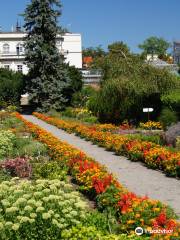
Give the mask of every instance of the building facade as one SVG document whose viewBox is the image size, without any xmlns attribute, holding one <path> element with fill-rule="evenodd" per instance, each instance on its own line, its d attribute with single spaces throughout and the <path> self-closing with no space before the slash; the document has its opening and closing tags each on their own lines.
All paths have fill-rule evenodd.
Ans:
<svg viewBox="0 0 180 240">
<path fill-rule="evenodd" d="M 174 41 L 173 44 L 173 55 L 174 63 L 179 64 L 180 64 L 180 41 Z"/>
<path fill-rule="evenodd" d="M 0 68 L 6 68 L 15 71 L 20 71 L 24 74 L 28 74 L 28 69 L 25 63 L 24 37 L 26 36 L 26 33 L 19 31 L 15 31 L 17 32 L 0 32 Z M 64 55 L 66 63 L 70 63 L 68 64 L 77 68 L 81 69 L 82 67 L 82 44 L 81 35 L 79 34 L 69 33 L 65 33 L 63 36 L 59 35 L 57 37 L 57 47 L 60 53 Z"/>
</svg>

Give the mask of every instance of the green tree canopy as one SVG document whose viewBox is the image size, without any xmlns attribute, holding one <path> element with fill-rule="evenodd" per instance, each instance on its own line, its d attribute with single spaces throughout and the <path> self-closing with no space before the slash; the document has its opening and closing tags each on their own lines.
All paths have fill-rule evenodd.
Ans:
<svg viewBox="0 0 180 240">
<path fill-rule="evenodd" d="M 166 55 L 167 51 L 170 46 L 170 43 L 163 39 L 164 38 L 160 38 L 153 36 L 148 38 L 143 42 L 143 43 L 139 45 L 139 48 L 143 50 L 143 54 L 152 54 L 152 55 L 156 54 L 160 57 L 162 57 Z"/>
<path fill-rule="evenodd" d="M 29 70 L 27 81 L 27 91 L 29 92 L 30 96 L 31 103 L 39 110 L 47 111 L 51 109 L 61 110 L 67 101 L 67 99 L 64 93 L 65 89 L 69 86 L 69 80 L 67 70 L 64 65 L 64 60 L 63 56 L 59 54 L 58 50 L 56 47 L 56 38 L 57 34 L 63 33 L 62 28 L 58 26 L 58 17 L 61 16 L 61 5 L 59 0 L 32 0 L 30 4 L 28 4 L 24 14 L 25 25 L 24 26 L 27 33 L 26 41 L 25 42 L 26 58 L 25 60 L 28 66 Z"/>
<path fill-rule="evenodd" d="M 89 106 L 91 110 L 98 114 L 101 121 L 110 121 L 116 122 L 132 118 L 140 119 L 142 117 L 142 111 L 143 107 L 153 107 L 155 111 L 153 114 L 155 118 L 161 110 L 162 103 L 161 100 L 161 96 L 168 93 L 177 87 L 179 81 L 177 77 L 173 75 L 164 69 L 158 69 L 150 65 L 145 63 L 143 58 L 139 55 L 134 54 L 130 52 L 128 46 L 121 42 L 116 42 L 108 47 L 109 51 L 107 55 L 103 58 L 99 58 L 94 64 L 97 68 L 101 69 L 103 73 L 103 77 L 100 91 L 90 101 Z"/>
<path fill-rule="evenodd" d="M 0 69 L 0 107 L 11 105 L 19 105 L 20 98 L 23 91 L 24 85 L 24 80 L 23 82 L 24 77 L 23 77 L 22 73 L 18 72 L 14 72 L 6 69 Z"/>
<path fill-rule="evenodd" d="M 91 57 L 93 58 L 105 56 L 106 52 L 104 50 L 101 46 L 101 45 L 97 47 L 93 47 L 85 48 L 83 50 L 83 57 Z"/>
</svg>

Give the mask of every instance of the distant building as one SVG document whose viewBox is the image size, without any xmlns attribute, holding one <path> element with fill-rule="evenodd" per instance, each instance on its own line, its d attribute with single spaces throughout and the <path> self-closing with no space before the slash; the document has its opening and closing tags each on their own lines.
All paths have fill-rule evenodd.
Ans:
<svg viewBox="0 0 180 240">
<path fill-rule="evenodd" d="M 95 70 L 91 69 L 87 70 L 88 69 L 84 69 L 80 72 L 82 72 L 83 81 L 84 85 L 89 85 L 94 87 L 98 87 L 100 84 L 100 82 L 102 78 L 102 72 L 99 70 Z"/>
<path fill-rule="evenodd" d="M 174 63 L 179 64 L 180 64 L 180 41 L 174 41 L 173 44 L 173 55 Z"/>
<path fill-rule="evenodd" d="M 26 35 L 26 33 L 21 31 L 21 27 L 17 26 L 15 31 L 9 32 L 4 32 L 0 31 L 0 68 L 6 68 L 15 71 L 19 71 L 24 73 L 22 74 L 26 74 L 28 73 L 28 69 L 24 61 L 25 61 L 24 38 Z M 66 60 L 65 61 L 70 64 L 70 65 L 80 69 L 82 68 L 82 49 L 81 34 L 71 33 L 65 33 L 63 36 L 59 35 L 57 37 L 57 47 L 60 53 L 64 55 Z"/>
<path fill-rule="evenodd" d="M 83 57 L 83 68 L 88 69 L 86 68 L 90 68 L 89 67 L 92 63 L 93 62 L 93 58 L 90 56 L 88 57 Z"/>
<path fill-rule="evenodd" d="M 177 73 L 179 68 L 178 68 L 177 64 L 171 64 L 158 58 L 158 55 L 153 55 L 153 56 L 149 54 L 147 56 L 146 64 L 147 63 L 157 68 L 162 69 L 166 69 L 173 73 Z"/>
</svg>

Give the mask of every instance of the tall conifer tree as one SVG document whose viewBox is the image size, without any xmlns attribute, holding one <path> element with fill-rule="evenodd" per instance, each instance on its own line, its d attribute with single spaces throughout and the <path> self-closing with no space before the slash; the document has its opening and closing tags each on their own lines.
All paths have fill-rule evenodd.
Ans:
<svg viewBox="0 0 180 240">
<path fill-rule="evenodd" d="M 57 34 L 62 34 L 63 32 L 62 28 L 58 26 L 58 17 L 61 16 L 61 5 L 59 0 L 31 0 L 31 3 L 27 7 L 24 14 L 25 25 L 24 26 L 27 33 L 27 36 L 25 40 L 26 62 L 29 69 L 27 85 L 27 90 L 30 95 L 30 100 L 33 106 L 35 106 L 36 110 L 47 111 L 50 109 L 54 109 L 59 110 L 63 107 L 66 101 L 66 98 L 63 93 L 68 86 L 69 82 L 67 71 L 64 65 L 64 57 L 60 55 L 58 50 L 56 46 L 56 40 Z"/>
</svg>

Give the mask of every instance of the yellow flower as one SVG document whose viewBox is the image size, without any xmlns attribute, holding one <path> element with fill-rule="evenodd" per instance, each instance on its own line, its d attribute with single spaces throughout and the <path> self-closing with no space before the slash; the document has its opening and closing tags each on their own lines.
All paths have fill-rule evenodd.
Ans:
<svg viewBox="0 0 180 240">
<path fill-rule="evenodd" d="M 126 224 L 132 224 L 136 222 L 134 220 L 130 220 L 126 222 L 128 223 Z"/>
<path fill-rule="evenodd" d="M 153 210 L 157 212 L 160 211 L 160 208 L 154 208 Z"/>
</svg>

